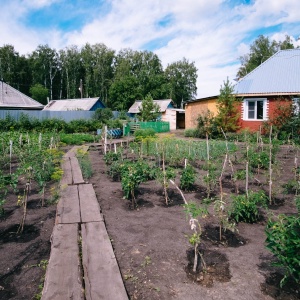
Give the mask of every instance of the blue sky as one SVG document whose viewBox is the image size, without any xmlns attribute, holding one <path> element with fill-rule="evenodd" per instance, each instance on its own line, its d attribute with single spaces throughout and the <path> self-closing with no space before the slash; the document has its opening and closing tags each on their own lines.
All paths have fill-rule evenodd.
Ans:
<svg viewBox="0 0 300 300">
<path fill-rule="evenodd" d="M 261 34 L 267 35 L 272 39 L 279 41 L 284 39 L 285 35 L 291 35 L 295 46 L 300 45 L 300 23 L 299 18 L 300 0 L 148 0 L 0 0 L 1 13 L 0 26 L 0 46 L 7 44 L 13 45 L 20 54 L 26 54 L 36 49 L 39 44 L 47 44 L 51 47 L 59 50 L 71 45 L 82 46 L 87 43 L 103 43 L 110 48 L 118 51 L 124 48 L 130 48 L 134 50 L 147 50 L 155 52 L 161 60 L 164 67 L 173 62 L 180 60 L 184 57 L 190 61 L 194 61 L 198 71 L 198 97 L 204 97 L 218 94 L 221 85 L 227 77 L 233 81 L 240 65 L 238 57 L 249 52 L 249 45 Z"/>
</svg>

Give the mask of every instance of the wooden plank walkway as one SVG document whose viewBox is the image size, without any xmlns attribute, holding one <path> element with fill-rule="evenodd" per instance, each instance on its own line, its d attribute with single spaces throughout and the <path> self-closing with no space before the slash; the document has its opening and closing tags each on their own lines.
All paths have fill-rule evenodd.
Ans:
<svg viewBox="0 0 300 300">
<path fill-rule="evenodd" d="M 82 243 L 83 265 L 84 270 L 85 292 L 87 300 L 98 299 L 128 299 L 121 276 L 116 276 L 120 273 L 111 244 L 110 240 L 103 222 L 89 222 L 81 225 L 82 235 Z"/>
<path fill-rule="evenodd" d="M 78 224 L 59 224 L 54 227 L 51 239 L 52 246 L 51 247 L 51 254 L 47 269 L 43 291 L 42 299 L 60 300 L 65 299 L 70 299 L 79 300 L 84 299 L 84 295 L 82 285 L 82 276 L 80 268 L 80 260 L 78 242 Z"/>
<path fill-rule="evenodd" d="M 76 151 L 73 149 L 65 155 L 62 165 L 64 171 L 64 175 L 61 181 L 61 196 L 57 208 L 56 220 L 51 239 L 51 253 L 47 269 L 44 286 L 42 294 L 42 300 L 55 300 L 68 299 L 79 300 L 83 299 L 90 300 L 129 300 L 123 283 L 122 278 L 105 225 L 98 201 L 94 190 L 92 184 L 83 184 L 84 181 L 80 182 L 82 176 L 79 164 L 75 155 Z"/>
</svg>

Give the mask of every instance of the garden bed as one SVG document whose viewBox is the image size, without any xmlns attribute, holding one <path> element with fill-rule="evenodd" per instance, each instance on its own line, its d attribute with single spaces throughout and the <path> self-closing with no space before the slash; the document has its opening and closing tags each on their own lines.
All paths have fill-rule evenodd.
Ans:
<svg viewBox="0 0 300 300">
<path fill-rule="evenodd" d="M 265 247 L 265 228 L 267 219 L 265 213 L 258 223 L 252 224 L 241 223 L 237 225 L 238 232 L 233 240 L 233 234 L 229 234 L 228 240 L 221 243 L 214 241 L 214 227 L 218 223 L 209 204 L 210 214 L 200 222 L 206 229 L 203 234 L 203 241 L 201 245 L 206 260 L 209 267 L 206 273 L 198 273 L 195 277 L 191 270 L 191 247 L 186 236 L 192 234 L 182 206 L 183 202 L 180 195 L 174 187 L 169 187 L 170 204 L 166 206 L 161 185 L 152 179 L 140 185 L 136 194 L 137 208 L 133 210 L 130 201 L 123 198 L 123 194 L 120 182 L 112 180 L 107 174 L 108 169 L 103 160 L 103 156 L 97 151 L 90 151 L 94 174 L 90 181 L 93 183 L 105 220 L 107 227 L 130 299 L 224 299 L 224 295 L 229 299 L 299 299 L 299 288 L 292 284 L 280 290 L 278 276 L 282 279 L 282 270 L 272 266 L 273 255 Z M 292 195 L 284 195 L 277 192 L 275 205 L 269 209 L 272 213 L 297 213 Z M 196 183 L 192 192 L 185 193 L 186 198 L 201 203 L 201 199 L 205 199 L 205 192 L 202 185 Z M 287 175 L 283 180 L 288 180 L 293 161 L 292 155 L 283 162 L 280 166 L 282 173 Z M 228 182 L 224 186 L 224 194 L 230 194 L 235 187 Z M 265 188 L 253 179 L 250 188 L 258 190 Z M 255 176 L 258 181 L 264 182 L 263 174 Z M 283 183 L 278 180 L 277 185 Z M 242 191 L 242 182 L 239 183 Z M 218 188 L 213 192 L 217 194 Z"/>
<path fill-rule="evenodd" d="M 172 184 L 168 189 L 170 204 L 166 206 L 162 187 L 156 180 L 150 180 L 140 185 L 136 193 L 137 209 L 132 209 L 131 200 L 125 199 L 120 182 L 112 179 L 107 173 L 109 167 L 105 164 L 102 153 L 92 148 L 89 153 L 93 168 L 93 175 L 89 180 L 93 185 L 104 216 L 108 232 L 110 236 L 128 294 L 130 299 L 235 299 L 276 299 L 291 300 L 300 298 L 299 286 L 289 280 L 284 288 L 278 287 L 284 271 L 273 266 L 274 256 L 265 248 L 267 213 L 263 208 L 258 223 L 250 224 L 240 222 L 237 226 L 238 232 L 233 233 L 226 231 L 221 242 L 217 242 L 218 222 L 213 209 L 213 203 L 208 203 L 209 214 L 201 220 L 203 231 L 202 242 L 199 248 L 207 264 L 207 269 L 204 273 L 200 266 L 195 275 L 192 270 L 193 250 L 186 237 L 192 233 L 182 205 L 184 200 Z M 23 234 L 16 234 L 22 215 L 22 208 L 17 205 L 17 196 L 10 189 L 4 207 L 5 212 L 0 221 L 0 299 L 39 299 L 45 269 L 50 253 L 50 238 L 54 224 L 56 204 L 41 206 L 39 188 L 33 184 L 28 203 L 28 212 Z M 294 157 L 284 148 L 278 155 L 278 164 L 274 182 L 275 204 L 269 207 L 269 211 L 276 214 L 282 213 L 297 214 L 293 194 L 283 194 L 282 185 L 293 177 Z M 187 200 L 202 203 L 206 196 L 206 190 L 200 179 L 206 172 L 203 168 L 204 162 L 199 160 L 193 164 L 197 170 L 197 181 L 190 192 L 183 192 Z M 267 193 L 266 171 L 261 171 L 250 180 L 249 188 L 256 191 L 263 190 Z M 230 180 L 229 169 L 225 170 L 223 185 L 223 192 L 227 196 L 235 192 L 235 187 Z M 177 165 L 179 174 L 183 169 L 183 160 L 172 162 Z M 241 195 L 245 192 L 244 183 L 241 179 L 238 184 Z M 46 200 L 51 198 L 51 185 L 48 185 L 45 196 Z M 127 150 L 127 158 L 137 159 L 137 154 Z M 211 196 L 217 196 L 219 192 L 218 184 L 212 191 Z M 243 168 L 236 163 L 235 167 Z M 144 162 L 149 158 L 144 157 Z"/>
</svg>

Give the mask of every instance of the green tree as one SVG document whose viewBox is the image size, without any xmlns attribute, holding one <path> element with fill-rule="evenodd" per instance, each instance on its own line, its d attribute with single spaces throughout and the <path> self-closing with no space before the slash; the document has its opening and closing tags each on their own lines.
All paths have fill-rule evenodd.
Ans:
<svg viewBox="0 0 300 300">
<path fill-rule="evenodd" d="M 32 65 L 33 71 L 33 82 L 34 84 L 38 83 L 42 84 L 43 82 L 44 87 L 49 89 L 50 97 L 52 101 L 54 92 L 53 86 L 54 87 L 53 83 L 59 69 L 59 59 L 57 51 L 55 49 L 51 49 L 48 45 L 39 45 L 35 51 L 31 54 L 30 59 Z M 58 96 L 56 90 L 56 96 Z"/>
<path fill-rule="evenodd" d="M 42 85 L 40 84 L 36 84 L 30 87 L 30 93 L 33 99 L 34 99 L 42 104 L 46 105 L 47 103 L 48 91 L 49 90 Z"/>
<path fill-rule="evenodd" d="M 151 95 L 152 94 L 148 94 L 142 102 L 141 104 L 140 111 L 138 118 L 142 121 L 144 122 L 155 121 L 160 114 L 160 108 L 158 104 L 154 103 L 153 99 Z"/>
<path fill-rule="evenodd" d="M 271 41 L 268 37 L 263 36 L 265 35 L 260 35 L 250 46 L 250 53 L 240 57 L 241 66 L 238 71 L 237 75 L 240 79 L 253 70 L 277 52 L 277 51 L 287 49 L 293 49 L 294 45 L 292 44 L 291 37 L 287 35 L 284 41 L 280 42 L 276 42 L 275 40 Z"/>
<path fill-rule="evenodd" d="M 24 93 L 28 94 L 29 88 L 30 83 L 31 85 L 31 78 L 30 74 L 28 61 L 25 56 L 20 56 L 19 53 L 15 51 L 14 46 L 10 45 L 5 45 L 2 47 L 0 47 L 0 80 L 4 81 L 13 87 L 19 90 Z"/>
<path fill-rule="evenodd" d="M 220 90 L 220 94 L 217 100 L 217 104 L 218 114 L 216 118 L 217 125 L 221 127 L 224 132 L 235 132 L 239 127 L 238 120 L 240 115 L 238 108 L 238 102 L 237 98 L 233 95 L 234 89 L 233 85 L 230 83 L 228 77 L 227 80 L 223 82 L 223 86 L 221 86 Z"/>
<path fill-rule="evenodd" d="M 136 99 L 143 99 L 149 93 L 157 99 L 165 98 L 167 94 L 166 81 L 161 63 L 157 55 L 148 51 L 134 51 L 130 49 L 123 49 L 117 54 L 114 64 L 114 79 L 111 86 L 109 96 L 112 103 L 111 106 L 118 109 L 128 109 L 133 104 Z"/>
<path fill-rule="evenodd" d="M 99 44 L 91 45 L 87 43 L 81 50 L 81 59 L 83 68 L 84 76 L 83 80 L 84 86 L 83 88 L 85 97 L 101 97 L 107 105 L 108 101 L 108 94 L 111 84 L 113 80 L 113 64 L 115 57 L 115 51 L 109 48 L 103 44 Z"/>
<path fill-rule="evenodd" d="M 95 119 L 102 122 L 106 124 L 109 120 L 113 118 L 113 113 L 111 109 L 109 108 L 97 108 L 94 114 L 94 119 Z"/>
<path fill-rule="evenodd" d="M 79 88 L 80 84 L 80 81 L 83 77 L 82 66 L 81 55 L 80 51 L 77 46 L 74 45 L 59 51 L 60 71 L 60 86 L 59 99 L 67 98 L 68 99 L 72 99 L 76 98 L 80 96 Z"/>
<path fill-rule="evenodd" d="M 181 107 L 181 103 L 195 98 L 197 91 L 196 80 L 197 82 L 197 69 L 195 66 L 194 62 L 190 62 L 184 57 L 183 60 L 170 64 L 166 67 L 165 73 L 166 79 L 168 83 L 168 94 L 177 106 L 177 107 Z"/>
</svg>

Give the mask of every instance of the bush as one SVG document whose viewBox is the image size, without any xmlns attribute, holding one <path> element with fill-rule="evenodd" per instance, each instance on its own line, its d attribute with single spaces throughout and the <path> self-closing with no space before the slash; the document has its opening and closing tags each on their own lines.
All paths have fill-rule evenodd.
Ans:
<svg viewBox="0 0 300 300">
<path fill-rule="evenodd" d="M 107 152 L 104 156 L 104 160 L 106 165 L 110 165 L 115 161 L 117 161 L 121 159 L 121 153 L 119 152 L 116 153 L 111 151 L 109 152 Z"/>
<path fill-rule="evenodd" d="M 139 185 L 140 183 L 144 182 L 148 179 L 149 173 L 149 168 L 148 164 L 143 162 L 144 161 L 130 162 L 129 161 L 127 162 L 121 166 L 121 181 L 122 189 L 124 193 L 124 197 L 127 199 L 131 198 L 133 201 L 133 205 L 134 207 L 135 199 L 135 190 Z"/>
<path fill-rule="evenodd" d="M 113 118 L 113 113 L 111 109 L 109 108 L 97 108 L 95 112 L 93 117 L 94 119 L 99 121 L 105 124 L 107 124 L 108 121 Z"/>
<path fill-rule="evenodd" d="M 275 217 L 269 219 L 265 231 L 267 236 L 266 241 L 266 247 L 276 256 L 277 260 L 276 265 L 285 268 L 285 275 L 281 282 L 281 286 L 285 283 L 287 278 L 290 277 L 299 283 L 300 279 L 300 260 L 299 256 L 300 250 L 300 215 L 299 217 L 300 209 L 300 199 L 299 195 L 296 199 L 296 202 L 298 210 L 298 215 L 294 216 L 289 216 L 282 214 Z"/>
<path fill-rule="evenodd" d="M 249 159 L 249 163 L 252 168 L 268 169 L 269 165 L 269 154 L 265 152 L 259 152 L 249 151 L 248 155 Z"/>
<path fill-rule="evenodd" d="M 248 197 L 245 195 L 239 195 L 234 197 L 229 212 L 229 217 L 233 219 L 237 222 L 256 223 L 259 219 L 260 215 L 259 211 L 259 207 L 267 207 L 267 198 L 263 191 L 261 191 L 256 193 L 252 192 L 249 193 Z"/>
<path fill-rule="evenodd" d="M 187 191 L 191 190 L 193 188 L 196 178 L 196 173 L 194 169 L 191 165 L 187 165 L 185 169 L 183 171 L 180 178 L 180 188 Z"/>
<path fill-rule="evenodd" d="M 139 129 L 135 131 L 134 135 L 135 137 L 135 141 L 139 142 L 140 141 L 141 141 L 146 138 L 150 138 L 148 137 L 154 138 L 156 137 L 156 133 L 154 129 L 153 128 L 149 128 L 147 129 Z"/>
<path fill-rule="evenodd" d="M 199 136 L 198 129 L 185 129 L 184 134 L 185 137 L 197 137 Z"/>
</svg>

